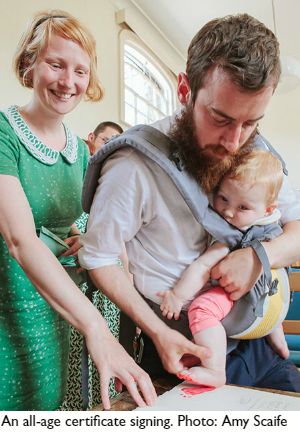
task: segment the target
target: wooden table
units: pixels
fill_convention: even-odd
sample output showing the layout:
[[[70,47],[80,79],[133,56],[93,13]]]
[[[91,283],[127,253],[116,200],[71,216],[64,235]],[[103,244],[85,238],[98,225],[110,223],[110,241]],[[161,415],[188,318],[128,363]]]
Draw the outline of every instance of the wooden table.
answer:
[[[116,411],[131,411],[137,407],[135,403],[128,392],[123,392],[111,400],[111,409],[109,410]],[[162,379],[158,379],[153,382],[158,396],[173,388],[177,384],[173,383],[170,383],[170,380]],[[300,393],[290,392],[271,389],[260,388],[244,387],[247,388],[257,389],[256,390],[286,395],[294,397],[300,398]],[[91,409],[94,411],[100,411],[104,410],[101,404]]]
[[[116,411],[130,411],[136,408],[137,406],[127,391],[125,391],[110,400],[111,404],[111,409],[109,410]],[[172,383],[168,380],[163,378],[153,381],[153,382],[158,396],[173,388],[178,383]],[[100,404],[92,409],[94,411],[100,411],[104,410],[102,404]]]

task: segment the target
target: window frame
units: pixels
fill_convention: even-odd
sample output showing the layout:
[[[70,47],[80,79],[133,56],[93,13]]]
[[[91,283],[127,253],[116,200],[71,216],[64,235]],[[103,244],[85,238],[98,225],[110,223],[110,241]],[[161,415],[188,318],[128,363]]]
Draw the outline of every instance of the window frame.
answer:
[[[171,99],[169,112],[166,114],[162,113],[161,118],[171,115],[176,110],[176,90],[177,82],[175,74],[163,63],[156,56],[140,39],[137,35],[130,30],[126,29],[122,29],[120,33],[120,118],[122,122],[126,127],[130,127],[136,124],[132,125],[127,122],[125,118],[125,71],[124,65],[125,45],[128,45],[134,49],[148,60],[158,71],[166,81],[170,89],[170,95]],[[155,111],[159,111],[159,109],[155,107]],[[145,122],[137,122],[141,124]]]

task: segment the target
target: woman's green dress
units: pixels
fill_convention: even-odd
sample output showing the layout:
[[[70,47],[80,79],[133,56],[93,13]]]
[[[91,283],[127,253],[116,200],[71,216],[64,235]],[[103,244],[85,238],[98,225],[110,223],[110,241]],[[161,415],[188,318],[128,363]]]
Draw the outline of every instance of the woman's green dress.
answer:
[[[0,410],[53,410],[59,408],[65,395],[68,363],[70,327],[49,305],[38,293],[16,261],[10,257],[6,244],[0,236],[0,396]],[[70,226],[81,214],[81,196],[82,184],[88,157],[87,146],[65,126],[67,144],[63,151],[58,152],[45,146],[30,130],[19,114],[15,105],[0,112],[0,173],[18,177],[31,207],[37,231],[43,225],[61,238],[67,238]],[[18,223],[22,224],[22,214]]]

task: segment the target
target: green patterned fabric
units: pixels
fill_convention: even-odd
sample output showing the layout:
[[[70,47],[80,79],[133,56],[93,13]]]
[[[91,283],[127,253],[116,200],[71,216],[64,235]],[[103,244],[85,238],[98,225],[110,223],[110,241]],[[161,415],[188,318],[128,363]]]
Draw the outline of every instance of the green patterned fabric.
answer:
[[[81,373],[82,337],[76,329],[72,328],[71,331],[69,365],[69,371],[66,397],[64,402],[61,407],[61,410],[80,410],[82,407],[81,380]],[[119,335],[119,309],[103,294],[99,291],[93,292],[93,303],[100,312],[107,322],[110,330],[117,339]],[[88,390],[89,394],[88,408],[90,409],[101,402],[100,391],[100,380],[98,372],[90,356],[88,360],[89,378],[89,386]],[[83,234],[85,231],[88,215],[84,213],[76,222],[78,228]],[[109,393],[110,397],[114,397],[116,393],[113,379],[110,383]],[[88,285],[84,284],[80,287],[85,294]]]
[[[38,293],[16,261],[10,257],[5,241],[0,236],[0,364],[1,368],[0,385],[0,410],[54,410],[60,407],[65,395],[69,352],[69,326],[49,305]],[[46,146],[34,135],[18,113],[17,107],[13,106],[0,113],[0,173],[17,177],[21,184],[31,208],[37,230],[44,226],[63,239],[68,236],[71,225],[81,213],[81,196],[82,184],[88,157],[87,146],[65,126],[67,143],[65,149],[60,153]],[[20,214],[20,225],[22,220]]]

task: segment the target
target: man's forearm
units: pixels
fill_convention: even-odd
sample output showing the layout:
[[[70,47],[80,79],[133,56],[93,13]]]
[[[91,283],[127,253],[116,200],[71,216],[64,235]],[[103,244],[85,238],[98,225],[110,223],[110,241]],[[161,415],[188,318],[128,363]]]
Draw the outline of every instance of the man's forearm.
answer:
[[[164,367],[169,373],[177,373],[184,368],[182,358],[184,354],[189,354],[197,357],[201,360],[209,355],[206,348],[196,345],[188,340],[181,334],[177,331],[171,329],[160,319],[156,315],[136,290],[123,270],[116,265],[99,268],[89,271],[91,277],[96,287],[101,288],[106,295],[114,302],[151,338],[155,345]]]
[[[272,268],[279,268],[288,266],[292,264],[296,261],[300,259],[300,221],[291,221],[293,222],[286,223],[283,228],[283,234],[277,238],[269,242],[263,242],[263,244],[267,254]]]
[[[134,287],[127,275],[118,265],[110,265],[88,271],[91,278],[96,287],[102,290],[104,294],[135,322],[141,329],[153,339],[155,339],[155,336],[163,332],[167,325],[164,324],[151,309]]]

